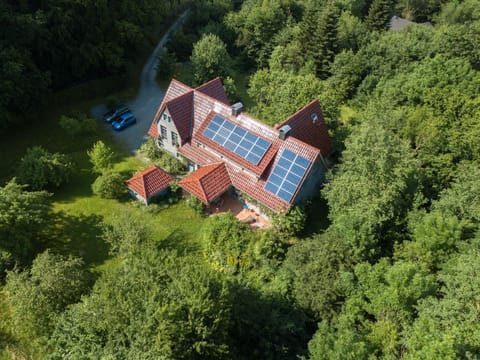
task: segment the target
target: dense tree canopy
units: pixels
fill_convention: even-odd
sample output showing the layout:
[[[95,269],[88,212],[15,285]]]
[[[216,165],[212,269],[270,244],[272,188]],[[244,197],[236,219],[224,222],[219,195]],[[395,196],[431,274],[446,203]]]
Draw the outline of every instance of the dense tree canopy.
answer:
[[[45,238],[48,225],[51,220],[51,208],[49,200],[50,194],[43,191],[27,192],[24,185],[19,185],[14,178],[8,183],[0,189],[0,262],[0,269],[3,277],[3,271],[17,262],[23,265],[31,261],[34,256],[35,252],[42,248]]]
[[[80,81],[124,72],[152,42],[158,26],[185,4],[186,1],[127,0],[117,1],[104,0],[100,1],[93,0],[81,1],[47,0],[49,1],[20,2],[2,1],[0,5],[0,18],[2,25],[0,40],[0,128],[35,110],[44,99],[48,89],[59,89]]]

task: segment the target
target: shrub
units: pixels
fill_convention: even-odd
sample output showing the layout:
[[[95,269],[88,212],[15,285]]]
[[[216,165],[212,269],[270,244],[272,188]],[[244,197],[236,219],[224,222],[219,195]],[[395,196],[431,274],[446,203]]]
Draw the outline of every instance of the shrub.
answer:
[[[74,137],[83,134],[94,134],[97,130],[97,124],[95,120],[88,117],[82,113],[75,112],[67,115],[62,116],[59,121],[59,125],[70,137]]]
[[[192,195],[188,197],[186,201],[187,205],[191,208],[196,212],[200,214],[204,214],[206,207],[206,206],[201,200],[196,197]]]
[[[156,144],[154,139],[150,137],[146,142],[142,144],[139,150],[139,153],[143,156],[153,161],[159,158],[163,155],[163,150],[160,149]]]
[[[232,77],[228,76],[223,80],[223,82],[224,88],[228,98],[232,102],[237,100],[238,99],[237,94],[237,89],[234,81]]]
[[[303,209],[299,208],[301,207],[294,206],[285,213],[280,213],[272,217],[273,226],[278,237],[282,239],[287,239],[294,236],[298,235],[304,229],[306,221],[306,215]]]
[[[166,151],[162,149],[157,146],[154,139],[150,138],[140,148],[139,152],[142,156],[146,157],[170,174],[183,174],[185,171],[185,165],[183,162],[176,158]]]
[[[102,198],[111,199],[116,199],[120,198],[124,196],[126,192],[126,188],[124,184],[122,176],[117,172],[112,171],[108,171],[97,177],[97,178],[92,185],[92,190],[94,194]]]
[[[222,214],[209,217],[205,222],[201,230],[201,237],[205,250],[205,254],[212,265],[221,270],[235,273],[243,269],[251,268],[251,257],[248,253],[248,248],[251,241],[252,234],[247,225],[239,222],[233,214],[229,212]]]
[[[162,79],[171,77],[174,71],[177,60],[175,54],[171,52],[165,47],[163,47],[159,56],[159,60],[158,64],[156,68],[158,77]]]
[[[120,100],[117,97],[113,96],[108,96],[105,101],[105,105],[106,105],[108,109],[112,109],[119,104],[120,104]]]
[[[32,190],[40,190],[49,185],[59,187],[68,181],[73,169],[73,165],[68,156],[60,153],[51,153],[40,146],[36,146],[28,149],[26,155],[21,159],[19,167],[17,171],[17,179],[20,183],[29,185]]]
[[[87,153],[93,166],[92,171],[98,174],[102,174],[108,171],[112,168],[113,164],[113,158],[114,154],[112,150],[106,145],[102,141],[98,141],[93,145],[92,149],[87,151]]]

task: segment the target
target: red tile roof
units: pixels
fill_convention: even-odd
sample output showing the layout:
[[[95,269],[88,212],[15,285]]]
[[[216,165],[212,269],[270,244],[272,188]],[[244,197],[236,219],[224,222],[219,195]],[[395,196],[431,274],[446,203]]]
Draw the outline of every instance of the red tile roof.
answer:
[[[225,104],[230,105],[230,104],[221,80],[219,77],[216,78],[208,82],[203,84],[194,90],[199,91]]]
[[[258,176],[262,175],[267,167],[275,156],[279,148],[281,140],[276,135],[267,137],[251,128],[246,130],[270,142],[271,144],[263,157],[256,166],[242,157],[204,136],[203,132],[213,118],[217,113],[211,112],[200,128],[198,130],[193,136],[193,140],[201,142],[222,156],[226,157],[237,164],[251,171]],[[238,126],[242,127],[235,117],[228,117],[222,116]]]
[[[178,132],[183,144],[190,136],[190,132],[193,126],[193,90],[187,93],[167,102],[165,106],[166,106],[171,117]]]
[[[278,129],[285,125],[290,125],[291,129],[289,136],[292,136],[304,142],[321,150],[322,155],[325,157],[329,155],[333,148],[333,144],[329,135],[327,127],[324,121],[323,114],[318,100],[313,100],[313,101],[291,116],[281,123],[276,125],[275,128]],[[314,122],[312,118],[315,114],[318,119]]]
[[[188,159],[194,160],[196,164],[203,166],[210,164],[217,163],[220,161],[217,155],[215,155],[203,149],[197,145],[189,143],[187,143],[182,146],[178,148],[178,153],[179,153]]]
[[[158,138],[159,134],[158,133],[158,127],[157,125],[159,116],[164,109],[166,104],[172,100],[189,92],[193,90],[192,88],[174,79],[173,78],[162,101],[152,121],[151,127],[149,129],[148,134],[154,138]]]
[[[169,186],[169,185],[175,178],[156,166],[157,165],[152,165],[146,169],[130,178],[125,182],[128,187],[140,195],[145,199],[147,199],[161,191]]]
[[[232,185],[228,172],[224,163],[216,163],[218,164],[213,164],[202,167],[187,176],[179,182],[179,185],[187,191],[202,200],[207,205],[231,187]]]
[[[254,176],[242,170],[240,167],[225,161],[232,185],[239,190],[247,194],[261,203],[275,211],[280,210],[287,210],[295,200],[296,193],[292,198],[289,204],[280,198],[267,191],[264,187],[269,175],[270,171],[274,167],[275,163],[270,168],[263,176],[258,179]],[[219,156],[214,154],[200,146],[186,144],[179,149],[179,152],[201,166],[207,166],[213,163],[217,164],[222,160]],[[283,143],[279,151],[280,152],[285,148],[289,149],[310,160],[313,165],[320,151],[294,138],[288,138]],[[301,183],[298,188],[300,189],[304,179],[303,178]],[[305,172],[308,174],[309,170]]]
[[[193,162],[205,167],[223,162],[228,174],[224,170],[225,179],[229,173],[229,184],[248,194],[273,210],[288,209],[295,200],[297,194],[305,178],[309,176],[310,168],[306,171],[301,183],[289,203],[274,195],[264,189],[265,182],[278,160],[277,154],[281,153],[283,149],[288,149],[310,160],[312,166],[320,154],[326,157],[332,150],[333,146],[326,127],[319,102],[315,100],[273,128],[244,113],[237,116],[233,116],[220,79],[217,78],[194,89],[173,79],[155,118],[148,134],[158,137],[156,120],[166,106],[174,120],[181,137],[187,139],[177,151]],[[272,144],[257,166],[252,164],[243,158],[203,136],[203,132],[216,113],[220,116],[268,141]],[[197,196],[205,202],[214,199],[202,189],[200,179],[196,182],[192,180],[187,187]],[[285,140],[280,139],[278,129],[284,125],[290,125],[291,129],[289,134]],[[315,113],[318,117],[314,123],[312,117]]]

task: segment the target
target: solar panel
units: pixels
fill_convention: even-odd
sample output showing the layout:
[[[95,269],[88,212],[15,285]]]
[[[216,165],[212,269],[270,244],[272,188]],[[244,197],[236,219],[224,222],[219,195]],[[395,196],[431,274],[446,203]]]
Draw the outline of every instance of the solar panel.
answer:
[[[213,141],[245,159],[254,165],[258,165],[271,145],[271,143],[248,131],[238,126],[231,122],[224,119],[217,115],[215,115],[204,131],[203,135]]]
[[[284,149],[275,167],[271,173],[265,185],[265,189],[289,203],[297,189],[305,173],[311,162],[307,159],[289,150]]]

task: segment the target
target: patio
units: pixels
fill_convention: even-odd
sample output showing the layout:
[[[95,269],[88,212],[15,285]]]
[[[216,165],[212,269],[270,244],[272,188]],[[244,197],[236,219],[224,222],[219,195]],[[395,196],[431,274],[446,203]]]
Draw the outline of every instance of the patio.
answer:
[[[271,224],[269,220],[255,212],[254,209],[244,208],[244,202],[228,194],[223,194],[218,204],[212,204],[207,208],[207,212],[212,215],[224,213],[230,211],[240,222],[247,223],[252,229],[263,228],[267,228],[271,226]]]

